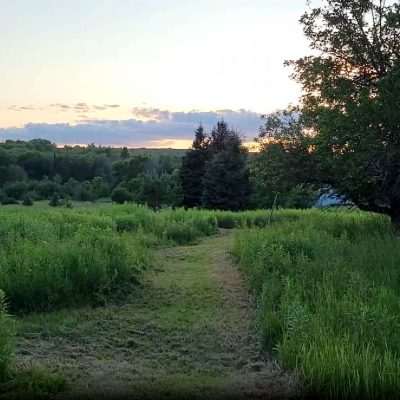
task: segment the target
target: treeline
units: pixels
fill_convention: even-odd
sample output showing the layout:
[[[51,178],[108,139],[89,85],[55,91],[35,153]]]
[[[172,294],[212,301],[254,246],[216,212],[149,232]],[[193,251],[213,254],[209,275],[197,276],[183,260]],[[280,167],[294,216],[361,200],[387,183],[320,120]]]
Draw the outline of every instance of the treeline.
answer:
[[[47,140],[36,139],[28,142],[22,141],[8,141],[0,144],[0,200],[4,205],[25,200],[27,204],[36,200],[45,200],[57,198],[84,201],[92,201],[115,196],[115,201],[122,202],[130,200],[145,203],[155,208],[159,207],[163,204],[180,204],[178,174],[181,162],[181,156],[172,151],[170,155],[150,152],[141,154],[124,148],[120,149],[90,145],[86,147],[77,146],[58,148]]]
[[[196,131],[192,148],[186,152],[169,151],[161,153],[151,150],[139,152],[125,148],[68,146],[60,148],[46,140],[36,139],[29,141],[8,141],[0,144],[0,203],[5,204],[22,203],[27,206],[38,200],[50,200],[50,205],[71,204],[69,200],[84,201],[111,200],[118,203],[131,202],[146,204],[154,209],[183,206],[216,209],[238,210],[250,208],[271,207],[279,192],[279,205],[304,208],[313,204],[316,191],[300,184],[301,179],[286,175],[276,176],[279,166],[288,161],[286,152],[276,153],[273,146],[257,154],[249,154],[237,132],[230,128],[226,122],[220,121],[208,134],[201,125]]]

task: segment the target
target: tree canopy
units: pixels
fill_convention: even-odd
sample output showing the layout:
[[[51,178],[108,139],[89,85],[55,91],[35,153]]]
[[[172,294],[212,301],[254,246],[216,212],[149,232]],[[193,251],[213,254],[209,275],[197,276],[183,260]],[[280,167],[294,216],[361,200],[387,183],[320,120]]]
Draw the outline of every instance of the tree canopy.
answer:
[[[380,0],[325,0],[321,7],[309,8],[300,20],[307,38],[313,51],[312,55],[288,62],[294,69],[294,78],[301,83],[303,90],[300,109],[304,130],[312,140],[312,149],[317,160],[318,173],[322,183],[330,184],[340,193],[350,199],[362,209],[388,214],[396,224],[400,222],[400,118],[399,114],[400,98],[400,7],[399,3]]]

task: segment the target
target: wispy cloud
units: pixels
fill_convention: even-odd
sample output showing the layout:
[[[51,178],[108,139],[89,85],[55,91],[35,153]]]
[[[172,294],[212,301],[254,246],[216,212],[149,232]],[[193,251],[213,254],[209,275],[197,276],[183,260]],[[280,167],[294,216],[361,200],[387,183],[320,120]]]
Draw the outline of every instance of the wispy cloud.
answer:
[[[177,143],[179,147],[188,147],[193,137],[193,132],[200,122],[204,125],[206,129],[211,129],[219,119],[223,119],[235,129],[239,131],[247,141],[256,136],[261,123],[260,114],[245,110],[223,110],[202,112],[195,110],[187,112],[179,112],[149,108],[136,108],[132,109],[133,118],[125,120],[112,120],[91,118],[87,111],[90,107],[85,103],[78,103],[73,106],[79,113],[80,120],[77,124],[61,123],[30,123],[21,128],[6,128],[0,129],[0,140],[12,139],[29,140],[36,138],[43,138],[59,144],[73,144],[77,143],[88,144],[93,143],[101,145],[141,147],[146,146],[156,147],[158,145],[174,147]],[[58,108],[63,109],[64,104],[57,104]]]
[[[45,106],[39,107],[31,105],[13,105],[7,108],[10,111],[14,111],[18,112],[25,111],[33,111],[37,110],[44,111],[48,110],[54,112],[72,112],[77,114],[94,112],[120,108],[121,106],[117,104],[103,104],[99,105],[93,104],[88,104],[84,102],[79,102],[71,104],[59,103],[53,103]]]
[[[21,106],[17,105],[12,105],[7,109],[10,111],[14,111],[18,112],[25,111],[32,111],[37,109],[39,109],[34,106],[30,105],[25,105]]]

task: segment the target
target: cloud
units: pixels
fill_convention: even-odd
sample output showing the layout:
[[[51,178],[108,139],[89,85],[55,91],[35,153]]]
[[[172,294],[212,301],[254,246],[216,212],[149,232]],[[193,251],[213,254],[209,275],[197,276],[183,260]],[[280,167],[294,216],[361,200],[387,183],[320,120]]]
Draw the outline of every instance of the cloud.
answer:
[[[259,127],[262,123],[260,114],[245,110],[223,110],[203,112],[195,110],[187,112],[175,112],[153,108],[134,108],[132,112],[136,118],[124,120],[111,120],[87,118],[87,103],[79,103],[74,105],[75,109],[79,110],[80,121],[76,124],[62,123],[30,123],[21,128],[6,128],[0,129],[0,142],[7,139],[20,140],[30,140],[36,138],[43,138],[58,144],[91,144],[117,146],[144,147],[149,146],[157,148],[157,144],[168,145],[174,148],[174,143],[181,147],[188,147],[193,137],[193,132],[200,123],[209,131],[219,120],[224,119],[231,127],[239,131],[246,141],[250,141],[257,135]]]
[[[98,111],[102,111],[119,108],[121,106],[118,104],[113,104],[91,105],[84,102],[79,102],[72,104],[58,103],[54,103],[47,105],[43,107],[37,107],[30,105],[12,105],[7,109],[10,111],[15,111],[19,112],[24,111],[30,111],[39,110],[43,111],[48,110],[60,112],[68,112],[66,111],[77,113],[77,114],[94,112]]]
[[[54,103],[49,105],[49,108],[55,109],[59,111],[65,112],[70,110],[71,106],[67,104],[58,103]]]
[[[14,111],[18,112],[23,111],[32,111],[37,109],[37,108],[31,105],[17,106],[19,105],[12,105],[7,109],[10,111]]]
[[[135,118],[154,121],[168,120],[170,115],[170,112],[166,110],[162,110],[155,108],[147,108],[135,107],[132,109],[132,113]]]
[[[78,113],[86,113],[90,112],[91,109],[89,105],[85,103],[81,102],[82,103],[77,103],[72,107],[74,111],[76,111]]]

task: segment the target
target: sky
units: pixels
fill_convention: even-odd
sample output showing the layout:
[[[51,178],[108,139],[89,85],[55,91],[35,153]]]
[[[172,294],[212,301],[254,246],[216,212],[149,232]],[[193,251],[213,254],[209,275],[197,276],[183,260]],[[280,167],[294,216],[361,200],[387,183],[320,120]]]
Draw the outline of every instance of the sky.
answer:
[[[306,0],[64,0],[0,0],[0,140],[44,138],[60,144],[89,144],[137,147],[169,147],[184,148],[190,145],[195,127],[202,122],[208,130],[221,118],[240,131],[247,141],[255,137],[261,124],[260,116],[297,102],[300,92],[299,86],[289,78],[290,70],[282,65],[285,60],[305,56],[309,51],[298,20],[306,7]]]

